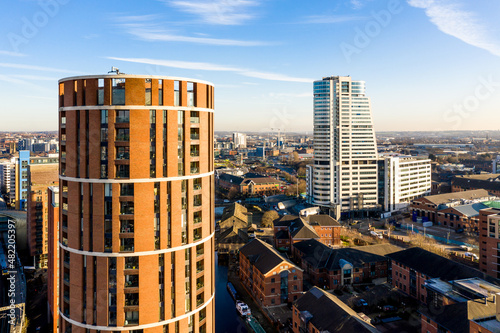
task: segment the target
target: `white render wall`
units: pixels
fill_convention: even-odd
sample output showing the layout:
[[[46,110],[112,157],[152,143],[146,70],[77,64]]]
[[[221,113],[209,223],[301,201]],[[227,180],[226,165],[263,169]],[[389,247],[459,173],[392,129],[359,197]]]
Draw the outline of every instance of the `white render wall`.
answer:
[[[391,156],[389,157],[384,157],[385,173],[385,184],[384,207],[385,211],[394,211],[402,208],[414,199],[430,194],[431,190],[431,159],[419,159],[407,156]]]

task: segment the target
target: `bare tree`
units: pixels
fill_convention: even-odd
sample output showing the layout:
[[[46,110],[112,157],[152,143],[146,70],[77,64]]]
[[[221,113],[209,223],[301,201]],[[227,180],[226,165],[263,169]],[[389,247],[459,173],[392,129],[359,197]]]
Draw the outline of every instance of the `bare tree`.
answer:
[[[275,211],[273,210],[269,210],[264,213],[262,217],[261,224],[262,227],[273,227],[273,221],[278,218],[279,218],[279,214]]]

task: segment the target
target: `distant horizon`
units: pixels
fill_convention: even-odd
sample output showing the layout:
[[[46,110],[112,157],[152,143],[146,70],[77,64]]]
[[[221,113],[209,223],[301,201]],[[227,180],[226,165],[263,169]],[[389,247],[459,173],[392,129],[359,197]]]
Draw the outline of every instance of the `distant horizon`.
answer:
[[[388,0],[384,1],[358,0],[295,2],[291,6],[281,1],[234,1],[214,0],[178,1],[170,0],[139,2],[84,1],[50,1],[52,8],[43,2],[14,0],[2,9],[0,24],[5,37],[0,42],[0,131],[41,131],[45,128],[58,128],[58,79],[89,74],[105,74],[114,66],[124,73],[182,77],[213,82],[215,86],[215,126],[216,130],[263,131],[278,127],[288,132],[310,132],[313,125],[312,82],[328,76],[345,75],[366,83],[366,93],[370,101],[375,131],[418,131],[439,132],[445,130],[497,130],[500,101],[500,31],[496,13],[500,12],[500,1],[474,3],[464,0]]]

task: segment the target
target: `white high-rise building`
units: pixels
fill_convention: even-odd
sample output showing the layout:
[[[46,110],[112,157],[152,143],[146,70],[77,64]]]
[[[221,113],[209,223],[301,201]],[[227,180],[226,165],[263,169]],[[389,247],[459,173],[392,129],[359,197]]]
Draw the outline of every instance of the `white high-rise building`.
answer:
[[[233,135],[234,148],[246,148],[246,134],[242,133],[234,132]]]
[[[15,175],[14,165],[12,162],[8,161],[4,161],[0,162],[0,188],[5,186],[6,192],[7,193],[9,193],[11,188],[11,174],[14,173]]]
[[[492,162],[492,172],[493,174],[500,173],[500,155],[498,155]]]
[[[415,199],[426,195],[430,195],[431,189],[431,159],[419,159],[409,156],[385,156],[380,158],[382,163],[380,168],[383,168],[384,180],[384,211],[396,211],[407,207],[409,203]]]
[[[314,164],[309,173],[310,184],[308,193],[311,203],[322,206],[330,207],[337,217],[343,212],[355,210],[368,209],[377,207],[378,186],[377,181],[377,150],[370,105],[370,100],[365,94],[365,83],[361,81],[354,81],[348,76],[331,76],[314,82]]]

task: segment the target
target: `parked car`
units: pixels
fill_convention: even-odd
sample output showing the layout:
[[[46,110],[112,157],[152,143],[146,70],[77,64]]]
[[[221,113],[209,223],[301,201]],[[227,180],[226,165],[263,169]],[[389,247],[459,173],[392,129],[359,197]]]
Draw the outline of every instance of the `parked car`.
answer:
[[[394,306],[390,305],[386,305],[384,306],[383,307],[383,311],[388,312],[392,312],[397,310],[398,309]]]
[[[465,253],[464,254],[465,257],[469,257],[474,259],[477,260],[479,259],[477,255],[473,253],[467,252]]]
[[[463,228],[459,228],[454,231],[457,233],[463,233],[464,231],[464,229]]]
[[[357,302],[357,306],[361,307],[368,306],[368,303],[363,299],[359,299]]]

